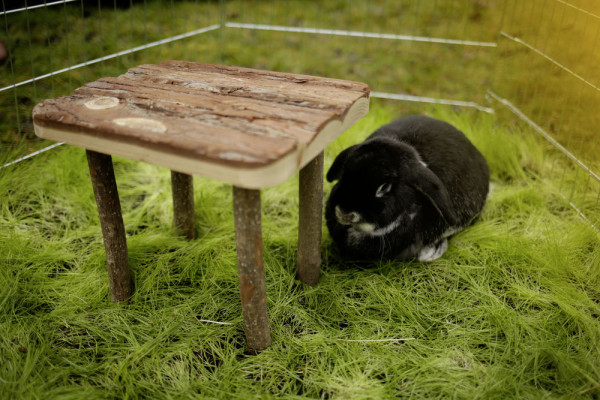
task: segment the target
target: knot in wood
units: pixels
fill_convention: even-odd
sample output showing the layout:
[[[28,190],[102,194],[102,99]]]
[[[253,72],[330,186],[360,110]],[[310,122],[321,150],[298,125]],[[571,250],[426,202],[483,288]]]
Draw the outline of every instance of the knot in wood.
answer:
[[[119,103],[119,99],[115,97],[101,96],[103,97],[98,97],[91,100],[85,103],[85,105],[88,109],[97,110],[101,110],[116,107]]]

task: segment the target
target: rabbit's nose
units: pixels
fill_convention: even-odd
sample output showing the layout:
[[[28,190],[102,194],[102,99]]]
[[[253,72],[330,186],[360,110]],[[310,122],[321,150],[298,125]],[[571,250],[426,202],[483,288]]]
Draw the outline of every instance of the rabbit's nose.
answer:
[[[335,206],[335,212],[336,218],[339,223],[343,225],[349,225],[354,224],[360,221],[360,215],[356,212],[344,213],[339,206]]]

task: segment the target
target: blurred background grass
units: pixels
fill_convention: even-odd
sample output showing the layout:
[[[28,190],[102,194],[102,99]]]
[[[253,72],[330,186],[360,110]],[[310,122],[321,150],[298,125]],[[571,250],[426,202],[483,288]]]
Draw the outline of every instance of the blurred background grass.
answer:
[[[34,137],[30,116],[33,105],[45,98],[67,94],[76,87],[100,77],[118,75],[135,65],[173,59],[222,63],[364,81],[375,91],[466,101],[495,108],[502,114],[505,108],[489,100],[489,89],[509,100],[585,162],[596,167],[597,136],[600,77],[597,70],[600,5],[592,0],[566,2],[561,0],[534,0],[522,2],[516,0],[356,1],[337,0],[323,1],[275,0],[215,1],[180,1],[152,0],[121,2],[80,1],[3,15],[0,35],[11,55],[0,68],[0,88],[89,61],[205,27],[215,30],[85,66],[0,92],[0,128],[1,152],[6,160],[46,145]],[[217,27],[227,22],[352,31],[480,42],[490,46],[430,43],[412,40],[397,40]],[[554,63],[511,38],[519,39],[553,58]],[[406,104],[408,111],[419,110],[420,105]]]

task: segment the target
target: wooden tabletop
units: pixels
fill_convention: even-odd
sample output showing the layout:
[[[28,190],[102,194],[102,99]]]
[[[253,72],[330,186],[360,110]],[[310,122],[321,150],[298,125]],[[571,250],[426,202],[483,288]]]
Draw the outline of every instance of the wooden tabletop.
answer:
[[[181,172],[201,175],[231,183],[237,186],[255,189],[277,185],[287,179],[316,156],[331,142],[369,111],[369,88],[366,84],[342,80],[237,67],[180,61],[167,61],[157,65],[141,65],[116,78],[102,78],[75,90],[71,95],[44,101],[33,109],[34,130],[38,136],[100,152],[155,164]]]

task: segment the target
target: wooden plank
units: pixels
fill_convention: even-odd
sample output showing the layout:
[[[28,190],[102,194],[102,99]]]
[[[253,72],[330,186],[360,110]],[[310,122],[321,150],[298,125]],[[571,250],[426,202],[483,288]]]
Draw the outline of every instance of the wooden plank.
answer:
[[[368,86],[361,83],[324,78],[313,77],[305,75],[288,74],[237,67],[217,66],[206,64],[199,64],[192,68],[183,68],[163,63],[159,65],[141,65],[131,69],[124,76],[133,78],[137,75],[159,76],[185,82],[196,88],[227,94],[242,93],[253,93],[253,89],[260,89],[276,87],[278,92],[305,93],[309,90],[320,95],[324,94],[331,99],[341,95],[343,99],[360,97],[368,95]],[[326,104],[336,105],[327,100]],[[259,91],[253,95],[260,95],[261,91]],[[320,109],[324,105],[318,105]]]
[[[216,125],[210,125],[192,118],[182,118],[176,115],[168,115],[158,110],[139,108],[127,105],[99,111],[88,109],[85,105],[90,98],[83,97],[66,104],[51,100],[37,106],[34,112],[34,121],[39,125],[105,138],[117,142],[123,142],[184,156],[197,158],[219,163],[250,166],[266,164],[288,153],[296,147],[298,141],[291,137],[273,137],[265,135],[252,134]],[[120,124],[114,122],[125,121]]]
[[[158,65],[145,65],[134,68],[117,78],[103,78],[76,90],[71,95],[44,102],[35,107],[33,114],[34,126],[38,136],[67,143],[101,152],[154,163],[183,173],[203,175],[248,188],[262,188],[280,183],[308,162],[368,110],[368,86],[360,83],[301,75],[188,62],[171,61]]]
[[[145,81],[133,82],[116,78],[105,78],[77,90],[74,94],[81,95],[113,96],[126,101],[129,107],[136,107],[151,112],[162,113],[166,115],[177,115],[182,118],[190,118],[211,125],[219,126],[252,135],[292,138],[309,142],[323,123],[333,117],[333,113],[325,111],[301,110],[285,105],[271,103],[254,99],[234,98],[203,91],[180,90],[172,85]]]
[[[208,110],[216,109],[223,112],[217,105],[231,108],[234,115],[244,116],[249,115],[257,119],[272,117],[278,119],[291,121],[303,125],[310,126],[310,121],[333,117],[335,113],[327,110],[306,108],[297,106],[292,99],[289,104],[273,102],[268,98],[235,96],[217,91],[199,89],[187,86],[186,83],[169,81],[155,76],[151,76],[138,80],[120,77],[114,78],[102,78],[79,89],[75,93],[81,92],[93,87],[100,89],[118,91],[122,88],[124,92],[140,93],[140,100],[144,100],[143,94],[145,90],[151,93],[159,93],[166,98],[158,98],[153,100],[176,101],[182,106],[193,107],[204,107]],[[118,87],[123,84],[123,88]]]
[[[312,80],[307,76],[286,74],[240,68],[231,70],[215,69],[206,69],[207,64],[201,64],[195,69],[181,69],[166,68],[162,65],[144,65],[130,69],[128,73],[122,76],[134,80],[141,80],[150,79],[154,82],[161,82],[236,97],[243,97],[260,99],[276,103],[294,105],[299,107],[334,111],[338,116],[343,114],[345,109],[358,98],[368,96],[368,86],[360,83],[360,90],[349,90],[342,83],[325,85],[326,79]],[[281,74],[289,79],[281,79]],[[230,73],[221,73],[226,71]]]
[[[247,77],[251,80],[267,79],[283,81],[287,81],[295,83],[307,83],[313,86],[322,86],[328,88],[337,88],[343,91],[354,91],[359,92],[363,95],[368,95],[369,91],[368,85],[360,82],[351,81],[332,78],[307,75],[256,69],[242,67],[203,63],[175,60],[169,60],[161,63],[160,65],[175,69],[183,69],[193,71],[203,71],[237,76],[242,75]]]
[[[314,140],[303,148],[293,143],[294,149],[277,160],[263,165],[238,162],[220,163],[202,157],[203,148],[195,149],[195,154],[190,156],[170,152],[159,146],[154,147],[147,144],[142,146],[120,141],[118,137],[112,138],[88,134],[84,135],[78,132],[60,126],[54,127],[41,124],[34,119],[34,124],[36,135],[48,139],[68,143],[73,145],[130,159],[147,162],[185,173],[199,175],[230,183],[237,186],[250,189],[257,189],[275,186],[286,180],[315,157],[330,143],[368,112],[369,102],[368,98],[361,98],[352,105],[344,118],[340,120],[335,119],[325,125]],[[240,155],[235,153],[230,156],[235,157]]]

